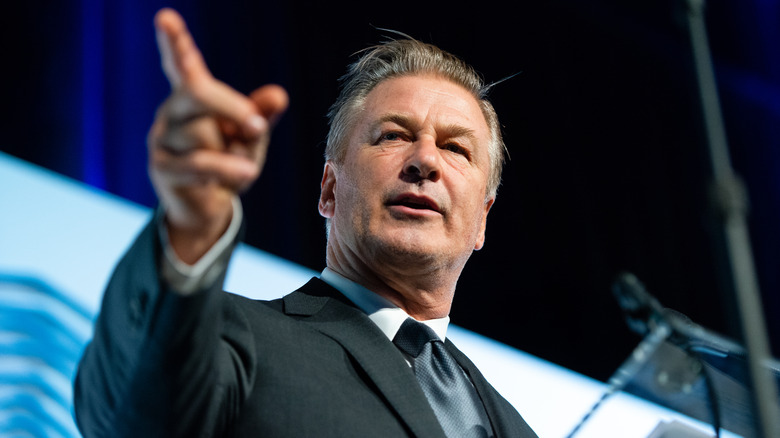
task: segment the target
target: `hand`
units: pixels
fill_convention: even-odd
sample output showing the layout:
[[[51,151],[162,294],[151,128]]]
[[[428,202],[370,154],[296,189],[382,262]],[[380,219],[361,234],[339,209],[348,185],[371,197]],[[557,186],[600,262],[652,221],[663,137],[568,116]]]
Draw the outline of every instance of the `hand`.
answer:
[[[266,157],[272,127],[288,106],[288,97],[283,88],[275,85],[266,85],[245,96],[212,76],[182,17],[172,9],[162,9],[155,15],[155,24],[163,68],[173,91],[159,109],[148,137],[150,177],[166,214],[170,243],[181,260],[193,264],[218,240],[229,224],[232,216],[232,199],[252,184],[259,176]]]

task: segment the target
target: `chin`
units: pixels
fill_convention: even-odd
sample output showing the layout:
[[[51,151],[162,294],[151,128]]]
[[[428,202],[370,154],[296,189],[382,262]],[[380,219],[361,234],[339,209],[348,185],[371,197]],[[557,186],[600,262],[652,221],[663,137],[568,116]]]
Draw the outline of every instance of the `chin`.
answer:
[[[407,233],[409,232],[388,236],[375,236],[370,244],[374,248],[374,252],[377,257],[388,262],[393,261],[397,262],[402,260],[406,263],[415,263],[436,264],[436,262],[451,256],[450,252],[431,243],[430,233],[420,232]]]

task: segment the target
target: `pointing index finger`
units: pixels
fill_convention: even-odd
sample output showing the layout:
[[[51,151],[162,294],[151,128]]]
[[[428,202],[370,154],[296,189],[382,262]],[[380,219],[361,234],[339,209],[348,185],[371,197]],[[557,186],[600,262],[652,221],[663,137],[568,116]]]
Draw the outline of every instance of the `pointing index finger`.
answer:
[[[257,108],[250,99],[223,83],[213,78],[181,15],[173,9],[163,8],[155,16],[154,21],[163,70],[173,90],[184,90],[185,94],[191,97],[197,105],[186,110],[197,112],[203,111],[221,116],[238,124],[246,135],[255,136],[267,130],[267,122],[257,114]]]
[[[158,46],[160,52],[163,69],[172,88],[178,88],[183,85],[189,84],[207,78],[211,78],[211,74],[208,69],[202,56],[186,26],[184,19],[175,10],[168,8],[164,8],[157,13],[154,20]]]

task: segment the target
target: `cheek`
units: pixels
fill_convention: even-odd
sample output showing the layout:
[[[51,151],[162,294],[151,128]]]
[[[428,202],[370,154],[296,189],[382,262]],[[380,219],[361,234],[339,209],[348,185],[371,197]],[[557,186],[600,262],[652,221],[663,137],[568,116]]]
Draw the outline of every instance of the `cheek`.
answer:
[[[471,218],[471,222],[470,224],[473,230],[477,233],[481,232],[483,221],[484,223],[484,210],[481,204],[479,206],[475,206],[475,209],[472,217]]]
[[[345,168],[335,193],[337,214],[343,218],[354,217],[349,221],[353,221],[355,216],[367,208],[368,202],[367,196],[371,193],[371,184],[370,175],[361,170],[359,166],[350,166],[349,168]]]
[[[471,227],[477,233],[481,232],[485,219],[487,205],[485,203],[485,191],[483,190],[471,195],[472,199],[468,207],[468,213],[465,215],[470,223],[466,225]]]
[[[382,191],[383,184],[392,180],[391,162],[375,155],[372,159],[357,160],[349,165],[346,170],[346,174],[349,186],[347,191],[351,192],[353,196],[353,200],[366,199],[376,196]]]
[[[441,160],[447,165],[447,171],[456,173],[461,178],[472,178],[471,172],[472,174],[474,171],[473,166],[463,155],[448,153],[444,153]]]

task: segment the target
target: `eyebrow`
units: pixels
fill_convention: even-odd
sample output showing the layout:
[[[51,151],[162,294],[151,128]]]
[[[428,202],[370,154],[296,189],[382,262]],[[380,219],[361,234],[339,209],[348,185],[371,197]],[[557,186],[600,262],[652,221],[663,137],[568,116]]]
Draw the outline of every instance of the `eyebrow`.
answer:
[[[465,137],[476,144],[477,140],[474,130],[458,124],[449,124],[437,129],[437,132],[443,132],[447,138],[452,138]],[[389,113],[382,116],[375,122],[375,126],[388,122],[394,123],[411,130],[417,130],[417,123],[409,116],[399,113]]]

